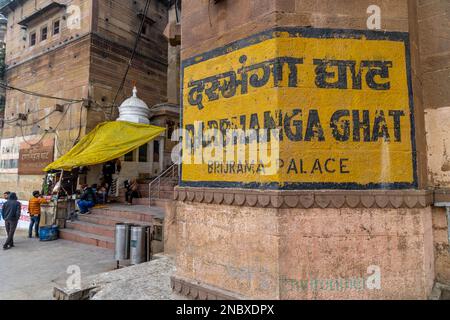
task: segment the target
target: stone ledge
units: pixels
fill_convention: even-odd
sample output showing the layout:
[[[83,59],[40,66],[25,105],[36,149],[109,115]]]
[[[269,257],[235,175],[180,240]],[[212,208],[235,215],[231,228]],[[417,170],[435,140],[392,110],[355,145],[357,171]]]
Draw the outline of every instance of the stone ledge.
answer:
[[[433,191],[421,190],[366,190],[362,191],[346,190],[322,190],[300,191],[257,190],[235,189],[193,188],[191,187],[176,187],[174,194],[174,201],[196,203],[253,207],[264,208],[285,209],[302,208],[300,209],[321,208],[332,208],[336,209],[347,208],[391,208],[395,209],[404,208],[423,208],[431,206],[434,202],[434,195]]]
[[[198,282],[194,284],[190,280],[179,277],[173,276],[171,278],[171,286],[174,293],[188,298],[194,300],[247,300],[246,298],[219,288],[218,288]]]
[[[450,203],[450,189],[436,189],[434,193],[434,203]]]

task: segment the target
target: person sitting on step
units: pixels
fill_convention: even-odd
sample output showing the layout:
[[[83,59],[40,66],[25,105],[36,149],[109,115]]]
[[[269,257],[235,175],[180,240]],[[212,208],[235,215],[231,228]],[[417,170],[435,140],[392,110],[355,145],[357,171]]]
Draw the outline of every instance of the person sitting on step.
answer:
[[[77,204],[80,210],[80,214],[88,214],[90,213],[90,209],[94,207],[96,203],[96,194],[92,188],[91,188],[87,185],[83,185],[82,188],[83,191],[80,197],[80,200],[78,200]]]
[[[135,198],[139,197],[138,188],[138,183],[136,179],[131,179],[133,180],[125,181],[126,194],[125,195],[127,204],[131,206],[134,198]]]

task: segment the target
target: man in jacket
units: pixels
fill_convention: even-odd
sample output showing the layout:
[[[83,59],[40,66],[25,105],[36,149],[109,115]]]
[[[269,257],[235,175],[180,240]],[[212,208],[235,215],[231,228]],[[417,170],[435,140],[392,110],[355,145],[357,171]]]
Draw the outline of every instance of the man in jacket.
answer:
[[[29,204],[28,209],[31,221],[30,220],[29,233],[29,238],[32,238],[33,227],[34,227],[35,233],[36,238],[39,238],[39,228],[41,213],[41,204],[44,204],[48,202],[45,199],[41,198],[40,192],[38,191],[34,191],[33,194],[33,198],[29,200]]]
[[[7,233],[7,240],[3,247],[4,251],[14,247],[14,235],[20,218],[21,212],[21,205],[15,193],[11,193],[7,202],[3,206],[2,214],[5,221],[5,226]]]
[[[87,185],[83,185],[83,191],[77,204],[80,210],[80,214],[88,214],[90,213],[90,209],[94,207],[96,203],[96,195],[92,188],[91,188]]]

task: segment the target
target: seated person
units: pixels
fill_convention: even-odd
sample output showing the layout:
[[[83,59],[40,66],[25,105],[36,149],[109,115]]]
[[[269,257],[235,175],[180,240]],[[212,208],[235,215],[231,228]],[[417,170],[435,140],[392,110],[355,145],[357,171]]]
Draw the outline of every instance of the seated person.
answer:
[[[80,214],[88,214],[90,213],[90,209],[94,207],[96,203],[96,195],[93,189],[91,188],[87,185],[83,185],[82,187],[83,191],[80,197],[80,200],[78,200],[77,204],[80,210]]]
[[[101,204],[106,204],[107,202],[107,189],[108,189],[106,184],[104,182],[97,190],[98,199],[98,203]]]

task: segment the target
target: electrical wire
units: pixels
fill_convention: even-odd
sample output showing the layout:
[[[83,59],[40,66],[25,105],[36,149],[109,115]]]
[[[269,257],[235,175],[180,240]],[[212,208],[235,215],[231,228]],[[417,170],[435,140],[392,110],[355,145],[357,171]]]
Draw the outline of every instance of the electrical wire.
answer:
[[[83,107],[81,107],[80,114],[78,130],[78,134],[75,140],[73,140],[72,146],[73,147],[77,144],[81,136],[82,126],[82,119],[83,111]],[[71,138],[70,138],[69,136],[70,140],[72,140]],[[70,131],[69,134],[70,136]]]
[[[19,124],[20,129],[22,138],[25,143],[31,147],[37,146],[38,145],[44,140],[46,136],[50,133],[49,130],[46,130],[39,140],[36,143],[32,143],[26,140],[24,132],[24,126],[21,124]],[[65,105],[65,110],[59,122],[55,128],[53,130],[56,132],[63,121],[68,112],[69,109],[68,105]]]
[[[43,117],[39,119],[34,121],[31,123],[24,124],[21,126],[26,127],[31,127],[38,124],[43,121],[50,117],[55,113],[57,112],[56,110],[52,110],[50,113]]]
[[[111,107],[110,110],[110,120],[112,120],[115,106],[116,108],[116,103],[119,95],[123,89],[126,80],[133,61],[135,57],[140,38],[141,38],[150,4],[150,0],[147,0],[146,3],[143,14],[142,19],[139,30],[137,35],[132,53],[127,66],[126,70],[116,94]]]
[[[21,124],[24,127],[31,127],[38,124],[43,121],[50,117],[57,112],[60,112],[55,109],[50,112],[50,113],[39,119],[32,122],[33,123]],[[23,120],[19,118],[16,119],[4,120],[4,124],[9,125],[7,126],[13,127],[19,125],[19,123],[17,122],[24,121],[24,120]],[[68,103],[62,106],[71,106],[71,105],[79,103],[80,102],[75,102],[71,103]],[[38,111],[43,111],[41,110],[40,110]],[[28,114],[27,114],[25,115],[30,115]]]
[[[25,94],[39,97],[44,98],[50,99],[63,101],[71,103],[82,102],[85,100],[81,99],[71,99],[59,97],[48,95],[42,94],[24,89],[22,89],[8,85],[2,82],[0,82],[0,88],[2,88],[8,90],[18,91]]]

